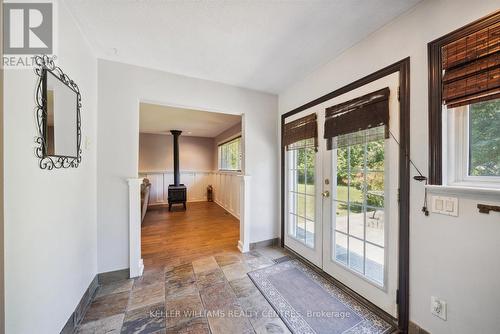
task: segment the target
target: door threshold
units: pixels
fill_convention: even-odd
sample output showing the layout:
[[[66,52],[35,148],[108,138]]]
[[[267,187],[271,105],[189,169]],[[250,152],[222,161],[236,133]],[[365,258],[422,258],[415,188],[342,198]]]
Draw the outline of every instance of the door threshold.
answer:
[[[388,333],[400,333],[398,326],[398,319],[392,316],[373,303],[357,293],[357,292],[353,290],[327,273],[321,268],[317,266],[296,252],[285,245],[283,248],[290,252],[293,256],[299,260],[313,270],[319,275],[335,285],[345,293],[359,302],[369,309],[372,312],[393,326],[392,330]]]

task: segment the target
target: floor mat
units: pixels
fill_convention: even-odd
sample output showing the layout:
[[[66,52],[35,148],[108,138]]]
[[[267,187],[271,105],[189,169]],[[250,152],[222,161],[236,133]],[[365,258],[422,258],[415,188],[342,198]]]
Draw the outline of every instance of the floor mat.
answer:
[[[298,260],[285,260],[266,268],[250,272],[248,275],[272,306],[288,327],[293,334],[354,334],[358,333],[371,334],[382,334],[389,333],[394,329],[390,324],[329,281],[322,277]]]

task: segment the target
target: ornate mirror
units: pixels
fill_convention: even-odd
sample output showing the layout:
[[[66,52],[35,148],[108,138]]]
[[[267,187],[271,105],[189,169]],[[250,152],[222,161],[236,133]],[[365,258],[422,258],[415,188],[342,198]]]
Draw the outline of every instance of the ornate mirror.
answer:
[[[36,62],[37,66],[35,70],[38,80],[36,95],[36,113],[38,132],[36,154],[39,159],[40,168],[45,169],[78,167],[81,160],[81,121],[80,116],[81,98],[78,86],[58,67],[54,63],[52,59],[46,56],[36,56]]]

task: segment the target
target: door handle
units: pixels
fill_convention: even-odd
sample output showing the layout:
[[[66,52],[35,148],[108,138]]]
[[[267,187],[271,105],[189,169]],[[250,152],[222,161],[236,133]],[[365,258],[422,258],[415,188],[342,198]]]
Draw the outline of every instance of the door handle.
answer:
[[[323,192],[322,191],[322,196],[326,198],[330,196],[330,192],[327,190]]]

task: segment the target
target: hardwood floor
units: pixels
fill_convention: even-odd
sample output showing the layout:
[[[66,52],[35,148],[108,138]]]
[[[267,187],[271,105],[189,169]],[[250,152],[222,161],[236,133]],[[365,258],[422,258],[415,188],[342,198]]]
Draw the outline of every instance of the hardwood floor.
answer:
[[[227,251],[238,252],[237,245],[239,238],[239,221],[214,202],[194,202],[188,204],[187,210],[183,211],[181,206],[173,207],[170,213],[167,208],[149,209],[142,225],[142,255],[146,271],[155,267],[174,266],[191,262],[196,259]]]

